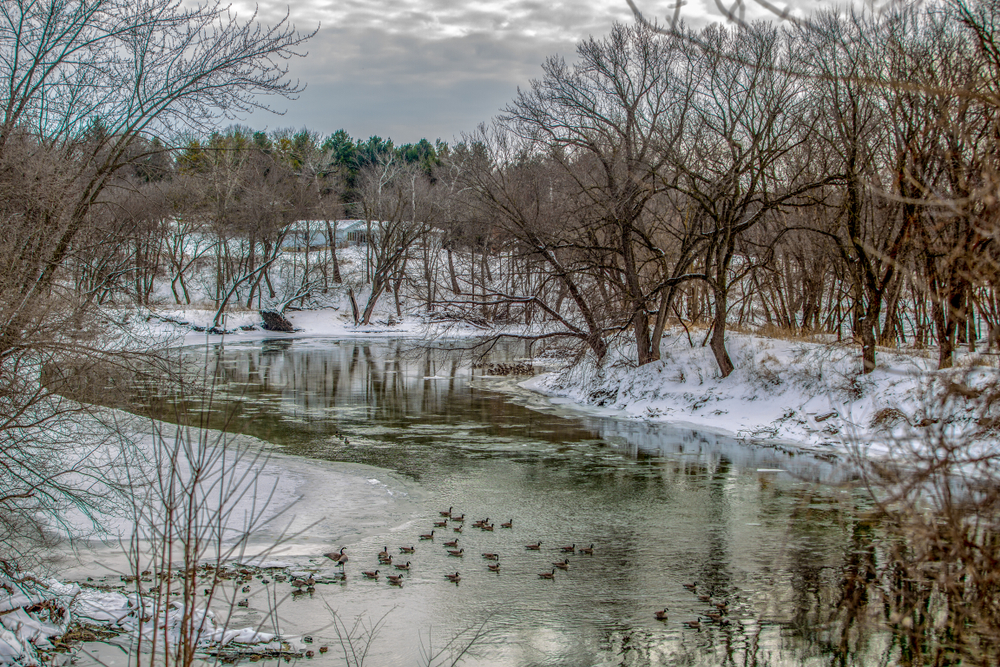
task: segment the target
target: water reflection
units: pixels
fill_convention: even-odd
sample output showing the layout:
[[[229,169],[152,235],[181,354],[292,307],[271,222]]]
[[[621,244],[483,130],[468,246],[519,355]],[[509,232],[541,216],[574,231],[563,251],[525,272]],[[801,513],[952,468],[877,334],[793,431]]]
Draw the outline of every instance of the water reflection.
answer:
[[[413,479],[426,491],[427,505],[387,533],[368,536],[351,545],[353,562],[372,566],[383,545],[412,544],[442,508],[453,506],[471,518],[514,519],[514,528],[486,533],[467,528],[459,537],[468,558],[451,559],[439,544],[421,544],[402,590],[351,577],[345,585],[319,589],[316,597],[293,599],[281,611],[291,623],[315,622],[329,604],[345,618],[391,612],[371,664],[413,664],[424,632],[434,625],[443,635],[490,616],[494,634],[466,664],[567,665],[642,664],[828,664],[841,647],[820,631],[839,603],[842,571],[859,565],[857,498],[848,491],[806,483],[836,474],[827,462],[773,448],[751,447],[711,432],[592,417],[576,417],[518,388],[511,378],[486,378],[460,355],[447,348],[412,350],[403,342],[281,341],[186,351],[191,367],[211,367],[212,405],[193,395],[181,400],[147,386],[144,398],[158,415],[231,428],[272,441],[299,456],[380,466]],[[594,556],[571,555],[571,569],[546,582],[537,576],[563,557],[555,546],[595,544]],[[501,574],[488,572],[478,555],[486,550],[501,553]],[[720,600],[728,603],[725,626],[710,623],[706,616]],[[525,351],[511,346],[495,351],[498,361],[518,360]],[[443,580],[443,573],[461,569],[464,581],[457,587]],[[669,607],[670,621],[654,620],[653,610]],[[702,617],[702,630],[688,630],[681,622]],[[523,545],[542,540],[541,552],[528,552]],[[847,663],[865,660],[840,653]],[[697,581],[695,594],[682,585]]]

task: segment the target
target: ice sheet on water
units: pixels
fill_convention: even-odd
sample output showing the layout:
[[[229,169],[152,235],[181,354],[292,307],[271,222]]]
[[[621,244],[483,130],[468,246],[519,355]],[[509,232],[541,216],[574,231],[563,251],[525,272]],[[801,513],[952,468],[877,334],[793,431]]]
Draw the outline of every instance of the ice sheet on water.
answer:
[[[79,591],[78,587],[50,581],[46,582],[29,575],[21,575],[12,578],[0,577],[0,665],[21,665],[28,666],[40,664],[35,648],[50,647],[49,639],[64,633],[70,617],[66,609],[73,594]],[[27,610],[34,606],[49,601],[53,602],[47,609],[32,613]]]
[[[16,591],[15,593],[6,595],[0,598],[0,613],[7,612],[14,609],[22,607],[26,607],[41,601],[41,596],[33,595],[28,595],[20,591]]]
[[[154,632],[165,630],[170,642],[179,642],[185,617],[189,615],[194,618],[193,626],[201,629],[196,641],[199,646],[206,647],[214,645],[225,646],[234,641],[247,644],[271,643],[277,635],[255,631],[251,628],[226,629],[217,623],[213,612],[200,608],[189,609],[179,601],[170,601],[165,604],[157,605],[155,600],[141,597],[137,594],[109,593],[89,590],[83,592],[74,603],[73,610],[77,615],[99,624],[120,628],[134,634],[141,634],[148,637]]]

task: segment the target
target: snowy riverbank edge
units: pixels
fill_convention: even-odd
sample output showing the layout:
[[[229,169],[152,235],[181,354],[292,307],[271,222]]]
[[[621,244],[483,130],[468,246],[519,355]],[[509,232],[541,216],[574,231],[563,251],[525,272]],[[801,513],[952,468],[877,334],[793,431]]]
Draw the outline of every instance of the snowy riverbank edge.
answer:
[[[984,407],[973,399],[941,401],[944,389],[958,381],[978,388],[997,380],[996,358],[977,355],[960,356],[956,368],[938,372],[929,352],[879,350],[877,367],[871,374],[861,375],[860,346],[848,343],[820,342],[804,339],[782,339],[744,333],[730,333],[726,344],[737,369],[727,378],[722,378],[710,349],[691,342],[683,329],[664,336],[660,360],[637,368],[623,349],[614,349],[600,366],[591,359],[519,383],[522,387],[590,411],[616,417],[693,426],[730,434],[748,442],[796,444],[802,449],[847,456],[883,457],[900,448],[919,447],[920,428],[929,424],[946,424],[956,436],[989,415],[981,414]]]

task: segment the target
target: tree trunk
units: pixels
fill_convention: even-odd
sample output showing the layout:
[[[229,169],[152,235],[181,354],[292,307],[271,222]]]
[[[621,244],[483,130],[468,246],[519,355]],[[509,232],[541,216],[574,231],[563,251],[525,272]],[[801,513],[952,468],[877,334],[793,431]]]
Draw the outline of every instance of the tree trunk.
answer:
[[[665,289],[662,296],[660,305],[654,325],[652,336],[652,343],[659,360],[659,349],[660,345],[669,315],[669,312],[673,304],[674,296],[676,289],[675,285]]]
[[[385,279],[376,274],[373,279],[371,293],[367,302],[361,319],[362,324],[369,325],[372,314],[379,298],[385,287]]]
[[[172,293],[175,299],[175,303],[180,306],[181,300],[176,288],[178,277],[176,274],[171,281],[170,285]]]
[[[453,254],[451,249],[449,246],[446,253],[447,254],[448,266],[451,280],[453,293],[456,295],[461,295],[462,293],[460,286],[457,279],[457,275],[453,260]]]
[[[631,319],[637,350],[637,361],[640,366],[658,360],[659,356],[659,347],[654,351],[651,346],[649,320],[646,301],[639,278],[632,241],[633,229],[631,221],[619,223],[621,229],[619,239],[626,290],[627,305],[632,311]]]
[[[639,365],[645,365],[659,359],[658,349],[654,352],[651,343],[649,324],[649,318],[644,308],[635,307],[632,322],[638,354],[637,359]]]
[[[328,241],[332,261],[333,281],[338,284],[342,284],[342,279],[336,249],[336,241],[337,221],[333,221],[332,228],[329,221],[326,222]]]
[[[728,377],[735,368],[729,356],[725,344],[725,338],[728,295],[725,290],[714,288],[715,312],[710,347],[714,355],[723,378]]]
[[[951,314],[953,298],[946,301],[935,299],[932,305],[932,316],[937,332],[939,351],[938,370],[953,368],[954,360],[956,328],[956,318]]]
[[[348,293],[352,309],[353,320],[356,327],[359,322],[359,310],[354,292],[353,287],[349,287]]]
[[[874,371],[876,366],[876,336],[875,332],[876,324],[878,318],[872,314],[867,314],[858,320],[857,324],[860,334],[862,349],[862,374],[868,374]]]

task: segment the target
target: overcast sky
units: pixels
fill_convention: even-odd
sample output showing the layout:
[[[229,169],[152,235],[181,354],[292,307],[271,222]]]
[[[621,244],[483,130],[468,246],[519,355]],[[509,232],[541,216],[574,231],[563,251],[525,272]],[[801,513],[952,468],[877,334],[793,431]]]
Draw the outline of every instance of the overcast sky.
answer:
[[[540,76],[542,61],[551,54],[573,59],[577,42],[588,37],[606,35],[614,21],[633,21],[632,13],[625,0],[289,0],[259,0],[259,19],[272,24],[288,10],[295,25],[304,31],[320,26],[318,34],[308,43],[308,57],[291,61],[291,75],[308,86],[297,100],[274,99],[272,106],[286,115],[256,113],[244,121],[254,128],[308,127],[324,136],[342,128],[358,139],[376,135],[394,140],[397,144],[440,138],[448,142],[496,115],[515,95],[517,88]],[[714,0],[688,0],[682,14],[690,24],[718,16]],[[673,0],[635,0],[646,17],[663,19],[672,12]],[[244,0],[233,4],[241,18],[251,15],[254,6]]]

